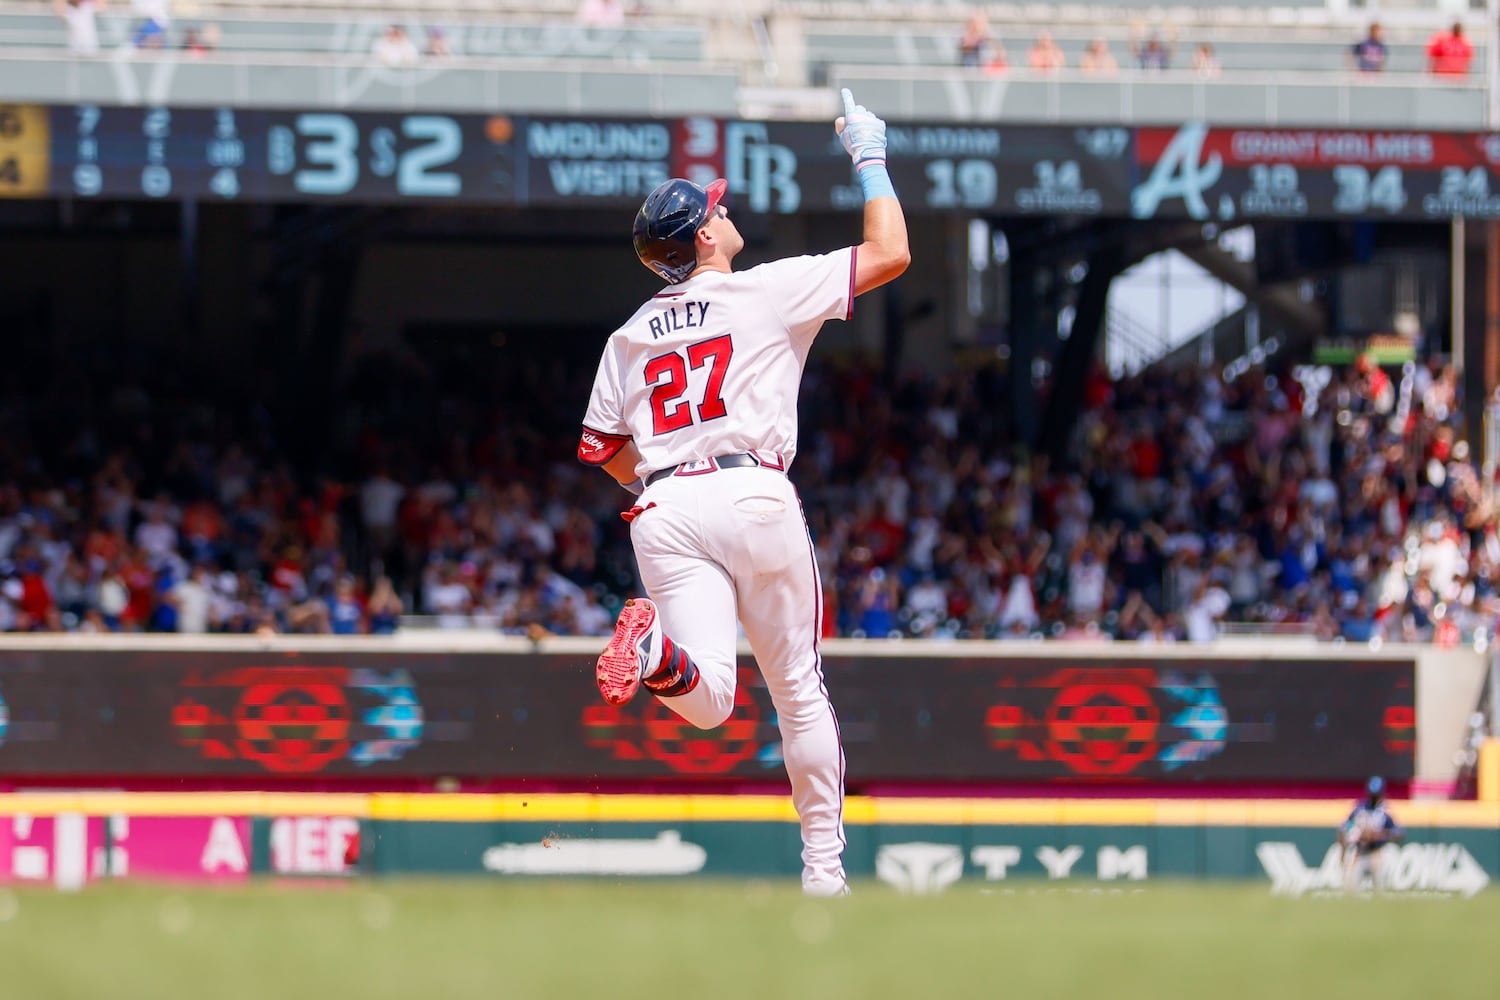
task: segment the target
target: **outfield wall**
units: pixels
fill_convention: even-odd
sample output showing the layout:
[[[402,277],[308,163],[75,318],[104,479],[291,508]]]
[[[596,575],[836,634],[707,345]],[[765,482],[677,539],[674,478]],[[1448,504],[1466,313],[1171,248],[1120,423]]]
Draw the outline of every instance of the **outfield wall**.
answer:
[[[78,885],[105,878],[241,882],[259,873],[282,877],[435,876],[505,879],[547,877],[795,879],[800,871],[798,828],[788,802],[782,796],[479,795],[389,794],[378,795],[35,793],[0,796],[0,882]],[[877,879],[909,892],[937,892],[963,880],[978,886],[1054,884],[1079,890],[1132,888],[1156,879],[1252,879],[1286,894],[1339,891],[1343,873],[1331,838],[1349,803],[1294,801],[853,799],[847,805],[845,866],[855,880]],[[1426,803],[1401,801],[1390,806],[1409,833],[1408,843],[1387,849],[1389,890],[1468,896],[1485,888],[1500,866],[1500,803]]]
[[[694,730],[654,699],[640,698],[621,710],[600,703],[591,676],[598,640],[527,641],[488,634],[439,632],[359,639],[116,636],[98,637],[9,636],[0,647],[0,782],[34,786],[84,775],[104,785],[137,779],[238,780],[271,788],[309,779],[493,779],[690,784],[780,780],[782,763],[773,707],[746,651],[735,712],[724,726],[707,733]],[[1358,784],[1371,772],[1432,787],[1449,782],[1488,664],[1473,651],[1236,641],[1205,646],[1078,643],[835,641],[824,645],[824,670],[840,716],[853,790],[888,783]]]

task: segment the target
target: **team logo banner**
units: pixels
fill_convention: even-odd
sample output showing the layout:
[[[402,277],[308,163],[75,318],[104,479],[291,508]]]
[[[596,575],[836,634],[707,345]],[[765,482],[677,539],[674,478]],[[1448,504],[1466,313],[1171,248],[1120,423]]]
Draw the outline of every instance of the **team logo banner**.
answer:
[[[0,661],[0,772],[16,775],[255,775],[299,779],[332,775],[551,779],[594,782],[600,779],[783,781],[782,750],[775,707],[751,659],[741,660],[735,708],[724,724],[707,732],[687,725],[658,700],[642,696],[620,709],[602,704],[594,687],[592,656],[568,653],[205,653],[34,651]],[[851,783],[886,780],[1188,783],[1209,780],[1357,782],[1376,772],[1400,782],[1414,773],[1414,663],[1411,659],[1283,660],[1164,658],[1102,654],[1065,662],[1041,656],[951,657],[825,655],[822,667],[839,716]]]
[[[332,762],[347,760],[361,766],[397,760],[420,744],[424,727],[423,710],[410,675],[402,669],[385,674],[367,669],[280,666],[241,668],[188,676],[182,684],[183,696],[173,708],[172,719],[179,742],[197,750],[205,760],[247,760],[273,772],[304,773],[325,770]]]

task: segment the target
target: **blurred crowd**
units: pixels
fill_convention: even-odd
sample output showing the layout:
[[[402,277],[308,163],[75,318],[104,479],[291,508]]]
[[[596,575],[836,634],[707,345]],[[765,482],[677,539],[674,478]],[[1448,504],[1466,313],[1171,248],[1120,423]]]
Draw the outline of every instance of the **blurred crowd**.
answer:
[[[1117,382],[1095,372],[1066,463],[1055,466],[1017,450],[1003,419],[1004,379],[992,370],[886,377],[868,366],[813,364],[804,385],[801,451],[792,470],[809,518],[825,589],[825,636],[873,637],[1110,638],[1146,641],[1210,640],[1228,619],[1308,632],[1324,639],[1450,641],[1488,635],[1500,604],[1500,541],[1472,453],[1457,432],[1459,411],[1454,372],[1436,362],[1387,368],[1363,360],[1350,366],[1247,371],[1227,380],[1221,369],[1152,370]],[[549,360],[508,366],[485,391],[443,388],[411,358],[383,358],[360,370],[340,406],[338,442],[310,464],[320,475],[297,475],[266,413],[252,400],[238,407],[124,377],[101,389],[65,377],[42,393],[10,392],[0,413],[0,630],[388,633],[408,614],[441,626],[490,628],[517,635],[607,634],[620,601],[638,590],[624,522],[616,515],[630,497],[572,456],[590,375]]]
[[[805,489],[833,616],[829,635],[1111,638],[1146,641],[1211,640],[1227,619],[1335,639],[1455,642],[1491,633],[1500,602],[1500,542],[1470,447],[1456,435],[1459,414],[1454,372],[1435,362],[1389,371],[1363,358],[1352,366],[1250,371],[1227,381],[1221,369],[1154,370],[1114,383],[1096,374],[1065,469],[1013,452],[983,433],[990,404],[971,379],[908,382],[889,405],[856,384],[809,395],[822,400],[866,399],[858,414],[826,426],[860,427],[861,440],[883,442],[877,452],[840,466],[840,435],[852,450],[849,431],[813,432],[798,466],[818,485]]]
[[[211,398],[161,364],[144,374],[111,374],[94,381],[74,371],[43,387],[14,381],[0,389],[0,630],[356,633],[393,631],[404,614],[432,615],[440,625],[486,625],[517,634],[598,632],[612,626],[613,612],[600,606],[599,596],[629,590],[631,565],[600,576],[610,557],[599,528],[607,513],[600,483],[570,484],[573,442],[559,431],[561,415],[540,422],[547,405],[524,395],[527,384],[541,394],[552,384],[533,369],[497,379],[493,387],[512,404],[481,410],[471,400],[420,391],[427,374],[409,361],[361,370],[343,403],[351,422],[339,445],[311,462],[322,474],[299,476],[268,410],[255,399]],[[452,433],[438,411],[467,408]],[[574,437],[580,399],[566,413]],[[554,428],[544,441],[534,435],[538,425]],[[592,493],[588,510],[573,500]]]
[[[1224,68],[1212,44],[1204,40],[1193,47],[1190,59],[1178,61],[1179,34],[1175,24],[1156,29],[1141,22],[1132,23],[1118,59],[1109,40],[1102,36],[1091,39],[1073,66],[1050,30],[1041,29],[1026,48],[1023,61],[1015,62],[998,32],[994,31],[984,11],[976,8],[966,18],[957,43],[959,64],[993,74],[1004,73],[1016,66],[1036,74],[1049,74],[1073,68],[1089,76],[1115,76],[1123,67],[1149,71],[1186,69],[1203,79],[1217,78]],[[1475,54],[1461,22],[1434,32],[1424,48],[1428,73],[1441,77],[1467,77]],[[1381,23],[1371,22],[1365,35],[1348,48],[1347,67],[1366,74],[1384,72],[1387,66],[1389,51]],[[1307,65],[1306,69],[1333,68]]]

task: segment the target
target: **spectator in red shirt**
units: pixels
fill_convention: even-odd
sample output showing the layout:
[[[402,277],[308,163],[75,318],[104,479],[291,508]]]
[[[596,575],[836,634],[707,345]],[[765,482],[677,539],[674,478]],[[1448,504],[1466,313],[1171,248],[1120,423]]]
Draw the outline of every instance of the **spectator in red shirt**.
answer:
[[[1473,56],[1473,48],[1464,33],[1462,23],[1455,22],[1450,30],[1436,32],[1429,41],[1427,51],[1430,72],[1435,75],[1448,76],[1466,76]]]
[[[287,545],[280,553],[273,565],[269,577],[270,586],[275,590],[282,592],[290,601],[299,602],[305,598],[307,589],[306,577],[303,571],[302,551],[297,545]]]
[[[143,629],[150,619],[155,600],[155,578],[147,563],[145,556],[139,549],[132,549],[120,567],[119,573],[129,592],[128,602],[121,616],[121,625],[128,630],[135,631]]]
[[[20,578],[21,588],[21,596],[17,602],[18,608],[30,617],[33,629],[49,629],[54,608],[52,595],[43,575],[40,561],[29,557],[22,565]]]
[[[1160,446],[1149,429],[1141,429],[1131,444],[1130,449],[1134,473],[1137,479],[1148,481],[1157,479],[1160,475],[1162,455]]]
[[[84,543],[84,556],[89,562],[89,569],[97,571],[114,564],[115,559],[119,558],[124,549],[124,542],[121,532],[113,531],[105,524],[96,522]]]
[[[1103,365],[1095,363],[1086,380],[1084,397],[1085,407],[1089,410],[1099,410],[1108,405],[1112,398],[1113,392],[1113,383]]]
[[[879,566],[888,565],[896,560],[905,538],[905,526],[891,521],[886,515],[881,505],[872,503],[866,506],[863,512],[865,516],[856,529],[856,537],[869,548],[872,561]]]
[[[1356,371],[1366,380],[1365,396],[1371,401],[1375,411],[1382,414],[1390,412],[1395,403],[1394,386],[1390,378],[1379,366],[1374,363],[1369,354],[1361,354],[1356,361]]]
[[[837,638],[839,634],[839,590],[835,583],[826,579],[823,583],[823,613],[820,630],[820,638],[827,639]]]
[[[200,498],[187,505],[183,512],[181,526],[181,535],[188,543],[195,558],[211,559],[217,554],[218,545],[224,533],[224,521],[219,506],[205,498]]]

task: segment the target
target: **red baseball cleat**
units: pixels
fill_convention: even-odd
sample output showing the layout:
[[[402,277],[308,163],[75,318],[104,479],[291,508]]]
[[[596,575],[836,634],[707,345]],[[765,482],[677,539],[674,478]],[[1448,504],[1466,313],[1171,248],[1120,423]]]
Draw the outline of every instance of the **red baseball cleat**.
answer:
[[[605,650],[598,659],[596,677],[599,689],[605,701],[612,705],[623,705],[629,702],[639,688],[642,678],[656,670],[662,655],[663,635],[656,607],[650,599],[636,598],[627,601],[619,615],[615,631]]]

